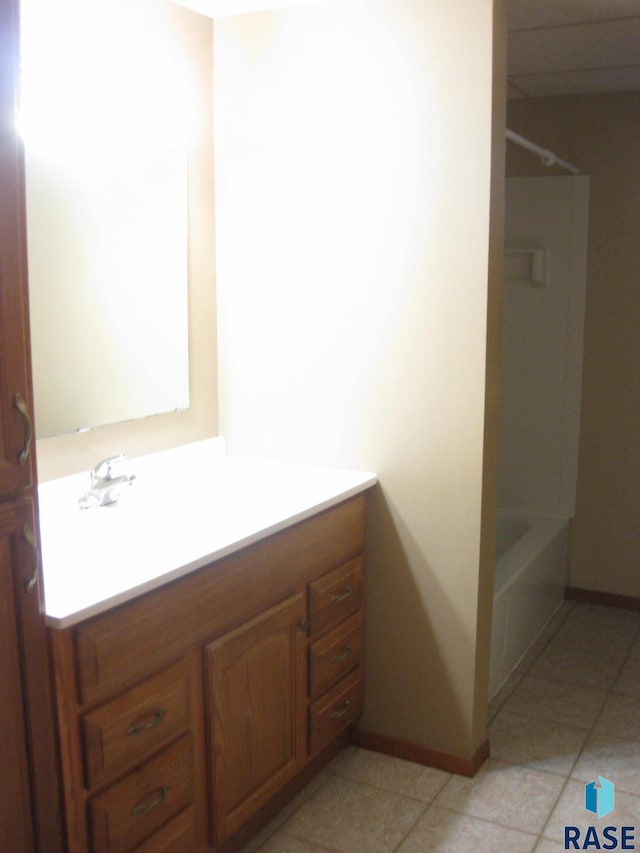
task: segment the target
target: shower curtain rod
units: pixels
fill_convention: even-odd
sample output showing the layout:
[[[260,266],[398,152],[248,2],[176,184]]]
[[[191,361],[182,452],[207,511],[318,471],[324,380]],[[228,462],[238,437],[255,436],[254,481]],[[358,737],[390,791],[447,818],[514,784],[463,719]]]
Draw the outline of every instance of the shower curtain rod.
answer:
[[[550,167],[556,165],[565,169],[575,175],[580,174],[580,169],[574,165],[558,157],[555,153],[536,144],[524,137],[506,128],[506,138],[511,141],[536,154],[540,157],[544,165]]]

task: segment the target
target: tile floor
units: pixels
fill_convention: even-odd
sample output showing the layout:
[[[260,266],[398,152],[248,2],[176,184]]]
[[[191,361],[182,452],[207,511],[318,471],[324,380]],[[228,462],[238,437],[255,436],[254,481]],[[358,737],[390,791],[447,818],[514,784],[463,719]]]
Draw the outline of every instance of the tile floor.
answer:
[[[636,844],[640,839],[640,612],[566,602],[490,705],[489,735],[492,755],[473,780],[357,748],[344,750],[242,853],[462,853],[553,853],[564,849],[564,825],[637,825]],[[602,774],[615,784],[615,816],[599,820],[584,810],[584,784]]]

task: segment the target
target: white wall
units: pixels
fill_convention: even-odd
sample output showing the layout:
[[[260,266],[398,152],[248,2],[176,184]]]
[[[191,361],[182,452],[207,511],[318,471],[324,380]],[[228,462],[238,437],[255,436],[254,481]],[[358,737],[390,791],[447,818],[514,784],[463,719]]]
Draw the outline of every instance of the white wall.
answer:
[[[317,5],[216,21],[214,31],[214,88],[221,430],[231,452],[375,470],[381,479],[369,519],[368,684],[364,729],[459,755],[470,756],[479,744],[473,742],[481,517],[490,189],[493,3],[489,0],[338,0]]]

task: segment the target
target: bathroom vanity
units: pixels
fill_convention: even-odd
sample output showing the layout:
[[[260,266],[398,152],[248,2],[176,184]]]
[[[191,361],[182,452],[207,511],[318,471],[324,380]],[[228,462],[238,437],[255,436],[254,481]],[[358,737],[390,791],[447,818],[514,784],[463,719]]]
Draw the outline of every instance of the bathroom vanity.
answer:
[[[376,478],[352,472],[331,471],[222,461],[217,468],[221,483],[226,483],[227,506],[210,515],[211,541],[200,535],[201,553],[172,568],[166,562],[159,576],[135,566],[122,573],[119,593],[97,582],[93,601],[87,591],[64,611],[55,584],[69,583],[69,572],[84,570],[86,579],[93,570],[89,554],[82,568],[59,564],[47,519],[47,498],[43,502],[43,555],[55,676],[70,851],[142,850],[147,851],[234,850],[249,830],[267,817],[270,809],[330,757],[363,706],[363,602],[366,492]],[[158,548],[190,535],[190,522],[182,523],[185,511],[204,525],[208,510],[199,494],[197,512],[189,513],[189,499],[176,500],[157,523]],[[83,512],[76,521],[89,524],[93,537],[103,524],[113,538],[112,524],[133,514],[137,504],[126,507],[127,494],[113,515],[108,507]],[[117,545],[95,542],[93,552],[106,551],[115,577]],[[124,564],[146,560],[133,546],[119,556]],[[241,509],[245,492],[244,529],[234,528],[230,518]],[[53,523],[62,542],[64,522]],[[147,542],[150,557],[157,548]]]

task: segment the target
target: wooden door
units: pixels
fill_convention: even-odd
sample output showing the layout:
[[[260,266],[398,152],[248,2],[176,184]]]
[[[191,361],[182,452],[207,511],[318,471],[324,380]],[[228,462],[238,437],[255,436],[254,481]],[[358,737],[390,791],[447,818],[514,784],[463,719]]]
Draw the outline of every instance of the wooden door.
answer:
[[[208,717],[212,789],[211,813],[214,817],[214,842],[219,843],[237,830],[298,771],[304,761],[306,740],[305,679],[305,600],[303,594],[297,594],[206,647]]]
[[[19,57],[18,0],[0,0],[0,300],[0,354],[2,362],[0,373],[0,496],[34,484],[33,456],[30,452],[32,440],[32,406],[27,284],[26,221],[24,194],[24,167],[22,145],[16,130],[16,121]]]

